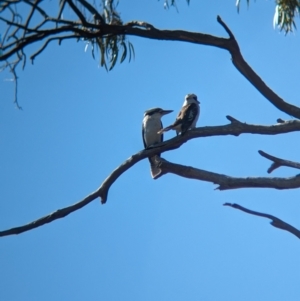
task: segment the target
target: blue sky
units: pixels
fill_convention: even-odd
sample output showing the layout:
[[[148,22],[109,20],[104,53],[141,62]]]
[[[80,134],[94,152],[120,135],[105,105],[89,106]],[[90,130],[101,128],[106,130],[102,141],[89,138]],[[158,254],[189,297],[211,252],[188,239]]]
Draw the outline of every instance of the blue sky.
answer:
[[[122,175],[110,189],[107,204],[103,205],[97,200],[65,218],[23,234],[0,238],[0,299],[5,301],[42,300],[247,300],[300,300],[299,279],[300,274],[299,241],[292,234],[272,228],[266,220],[223,206],[225,202],[237,203],[251,209],[272,214],[299,228],[299,190],[277,191],[269,189],[247,189],[219,192],[213,184],[167,175],[156,181],[151,179],[147,160],[143,160]],[[197,126],[222,125],[227,123],[226,114],[245,122],[255,124],[275,124],[277,118],[290,119],[287,115],[279,111],[260,95],[232,65],[229,53],[215,48],[176,42],[158,41],[129,37],[135,48],[136,57],[132,63],[125,62],[108,73],[92,57],[90,51],[84,52],[85,44],[67,41],[60,46],[54,43],[23,71],[19,70],[19,102],[24,111],[17,110],[13,104],[13,86],[10,73],[0,73],[0,148],[0,230],[21,225],[76,202],[95,190],[112,171],[131,155],[142,149],[141,126],[144,110],[158,106],[176,111],[163,119],[165,126],[173,121],[187,93],[196,93],[201,103],[201,115]],[[131,1],[120,1],[119,10],[124,21],[137,20],[146,21],[161,29],[181,29],[228,37],[216,20],[218,13],[235,34],[245,59],[272,89],[287,101],[300,106],[298,95],[299,49],[299,31],[287,36],[272,27],[274,8],[273,1],[251,2],[249,10],[244,2],[238,15],[233,1],[191,1],[190,7],[182,0],[178,2],[179,13],[174,9],[164,10],[162,1]],[[243,135],[239,137],[214,137],[194,140],[171,152],[164,153],[163,157],[173,162],[234,176],[266,176],[270,163],[256,152],[260,149],[279,157],[299,161],[298,132],[281,136]],[[273,176],[293,176],[298,172],[285,167],[275,171]],[[55,11],[56,1],[45,3]],[[165,139],[173,138],[174,132],[167,132]],[[27,49],[27,54],[37,49],[36,45]]]

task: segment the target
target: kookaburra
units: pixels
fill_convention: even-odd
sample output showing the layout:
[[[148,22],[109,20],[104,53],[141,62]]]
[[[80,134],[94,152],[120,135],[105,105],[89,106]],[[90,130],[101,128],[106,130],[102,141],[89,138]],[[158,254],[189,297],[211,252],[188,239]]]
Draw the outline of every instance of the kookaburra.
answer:
[[[161,129],[158,133],[162,133],[171,130],[176,130],[177,136],[180,132],[182,136],[187,130],[192,129],[196,127],[196,124],[200,114],[200,105],[199,107],[200,102],[197,100],[197,96],[194,94],[187,94],[184,101],[183,105],[174,123],[171,125],[165,128]]]
[[[144,147],[147,148],[163,141],[163,133],[158,133],[163,127],[161,117],[174,111],[172,110],[164,110],[160,108],[153,108],[145,111],[142,125],[142,135]],[[149,158],[151,169],[151,175],[154,179],[162,172],[157,166],[156,160],[161,156],[158,154],[150,158]]]

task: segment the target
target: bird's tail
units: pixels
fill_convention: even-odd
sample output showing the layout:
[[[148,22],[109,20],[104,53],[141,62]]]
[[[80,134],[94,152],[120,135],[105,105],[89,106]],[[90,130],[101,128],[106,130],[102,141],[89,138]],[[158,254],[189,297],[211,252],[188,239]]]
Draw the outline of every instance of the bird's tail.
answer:
[[[158,155],[156,155],[154,156],[150,158],[149,157],[150,165],[150,172],[153,179],[155,179],[160,175],[162,171],[161,170],[157,165],[157,164],[159,161],[160,156]]]
[[[171,126],[169,126],[165,128],[164,128],[157,132],[159,134],[163,134],[161,133],[166,132],[172,129],[173,128],[172,124]]]

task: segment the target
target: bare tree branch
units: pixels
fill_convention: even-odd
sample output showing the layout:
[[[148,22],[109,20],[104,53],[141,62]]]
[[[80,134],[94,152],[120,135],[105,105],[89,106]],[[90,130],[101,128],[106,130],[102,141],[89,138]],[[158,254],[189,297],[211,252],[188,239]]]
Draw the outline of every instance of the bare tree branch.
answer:
[[[64,26],[51,30],[40,30],[39,33],[30,35],[25,38],[18,41],[12,43],[4,47],[2,47],[2,50],[7,50],[5,49],[12,47],[10,46],[15,46],[15,47],[11,49],[6,53],[2,53],[4,54],[0,56],[0,61],[3,61],[11,57],[19,51],[29,45],[37,41],[42,40],[51,36],[52,35],[66,33],[75,33],[77,34],[76,38],[77,40],[80,36],[80,35],[85,31],[70,25],[66,25],[68,26]],[[26,29],[29,31],[34,31],[36,30]]]
[[[300,108],[296,106],[290,104],[286,102],[267,86],[264,82],[255,72],[248,64],[244,59],[241,53],[237,42],[232,33],[229,29],[227,25],[223,22],[219,15],[216,20],[225,28],[230,37],[229,41],[227,44],[227,49],[232,56],[232,61],[234,65],[247,80],[267,99],[277,108],[282,111],[296,118],[300,119]]]
[[[103,18],[95,8],[86,1],[84,0],[78,0],[86,9],[90,11],[90,12],[93,16],[95,18],[101,22],[103,24],[105,24],[105,22]]]
[[[189,138],[190,139],[202,137],[230,135],[238,136],[241,134],[252,133],[250,134],[273,135],[282,134],[297,131],[299,131],[300,125],[300,120],[291,120],[284,123],[280,123],[268,126],[243,123],[236,119],[230,116],[225,116],[231,123],[227,125],[219,126],[211,126],[201,127],[197,128],[192,131],[188,131],[183,137]]]
[[[58,14],[57,19],[61,19],[62,14],[65,7],[66,1],[67,0],[61,0],[60,2],[60,6]],[[57,29],[57,25],[56,23],[56,27]]]
[[[85,17],[73,2],[72,0],[67,0],[65,1],[69,4],[72,9],[76,14],[80,20],[83,25],[86,25],[87,23],[87,21]]]
[[[222,26],[225,30],[229,36],[231,38],[229,39],[235,40],[235,38],[232,32],[227,25],[223,21],[220,16],[217,16],[217,20]]]
[[[85,206],[100,196],[102,204],[106,203],[109,189],[118,178],[126,171],[138,162],[146,158],[151,157],[156,154],[176,149],[189,140],[201,137],[232,135],[236,136],[247,133],[273,135],[296,131],[300,131],[300,121],[296,120],[270,126],[249,125],[240,122],[233,117],[227,116],[231,124],[221,126],[201,127],[187,132],[182,136],[178,136],[145,150],[143,150],[133,155],[116,168],[103,182],[97,190],[82,200],[75,204],[58,210],[37,220],[25,225],[7,230],[0,231],[0,237],[9,235],[18,234],[28,231],[60,218],[62,218],[73,212]],[[161,160],[160,165],[164,174],[170,172],[184,177],[197,179],[204,181],[208,181],[218,185],[220,190],[251,187],[266,187],[280,189],[300,188],[300,177],[287,178],[236,178],[194,168],[180,165]]]
[[[43,46],[36,52],[30,56],[30,59],[32,64],[34,63],[34,59],[42,52],[43,52],[46,47],[47,47],[49,43],[55,40],[58,40],[59,46],[63,40],[78,38],[74,35],[66,35],[68,36],[55,37],[47,39]]]
[[[47,18],[48,18],[48,16],[46,12],[38,5],[37,5],[33,3],[29,1],[31,0],[24,0],[22,1],[26,3],[31,6],[32,6],[40,13],[42,17]],[[39,2],[43,1],[41,0],[39,1],[37,2]]]
[[[225,190],[245,188],[263,188],[286,189],[291,189],[300,188],[300,176],[285,178],[251,177],[243,178],[233,177],[226,175],[216,173],[203,170],[189,166],[186,166],[169,162],[163,159],[158,166],[161,168],[163,174],[172,173],[182,177],[204,181],[219,185],[216,189],[221,190]]]
[[[0,232],[0,237],[11,235],[18,234],[31,230],[46,224],[58,219],[63,218],[69,214],[85,206],[98,197],[98,191],[96,191],[83,199],[79,202],[67,207],[60,209],[56,210],[55,212],[51,213],[50,214],[32,222],[19,227],[15,227],[7,230],[1,231]]]
[[[28,16],[24,26],[25,26],[25,28],[28,28],[30,21],[34,13],[38,6],[39,2],[41,2],[41,0],[35,0],[33,4],[32,8]],[[23,33],[23,38],[25,37],[26,33],[26,29],[25,29]]]
[[[19,105],[17,97],[18,95],[18,77],[16,73],[16,68],[17,64],[13,64],[15,65],[10,66],[10,72],[12,73],[15,85],[14,98],[14,104],[15,104],[17,108],[22,110],[22,107]],[[20,63],[20,56],[19,58],[18,57]]]
[[[300,169],[300,163],[295,162],[283,159],[277,158],[279,157],[272,156],[260,150],[258,151],[260,155],[272,161],[274,161],[273,162],[267,171],[269,173],[282,166],[290,167],[298,169]]]
[[[300,231],[294,227],[278,218],[272,215],[258,212],[250,210],[237,204],[225,203],[224,206],[229,206],[236,209],[240,210],[249,214],[267,218],[273,220],[269,223],[273,226],[280,229],[285,230],[293,234],[300,239]]]

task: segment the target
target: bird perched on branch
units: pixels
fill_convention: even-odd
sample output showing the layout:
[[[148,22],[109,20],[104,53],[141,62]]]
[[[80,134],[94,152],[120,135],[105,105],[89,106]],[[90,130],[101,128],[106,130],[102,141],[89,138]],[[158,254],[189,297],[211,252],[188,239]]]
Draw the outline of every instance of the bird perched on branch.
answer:
[[[158,132],[159,134],[170,130],[176,130],[176,131],[177,136],[180,132],[182,136],[187,130],[192,129],[196,127],[196,124],[200,114],[200,105],[199,107],[200,102],[197,100],[197,96],[194,94],[188,94],[185,96],[185,100],[181,109],[174,123],[171,125],[167,127],[162,129]]]
[[[147,148],[163,141],[163,133],[158,133],[163,127],[161,119],[164,115],[171,113],[174,110],[164,110],[160,108],[153,108],[145,111],[142,125],[142,135],[144,147]],[[157,161],[159,160],[160,154],[158,154],[150,158],[149,158],[151,170],[151,176],[155,179],[161,172],[160,168],[157,167]]]

